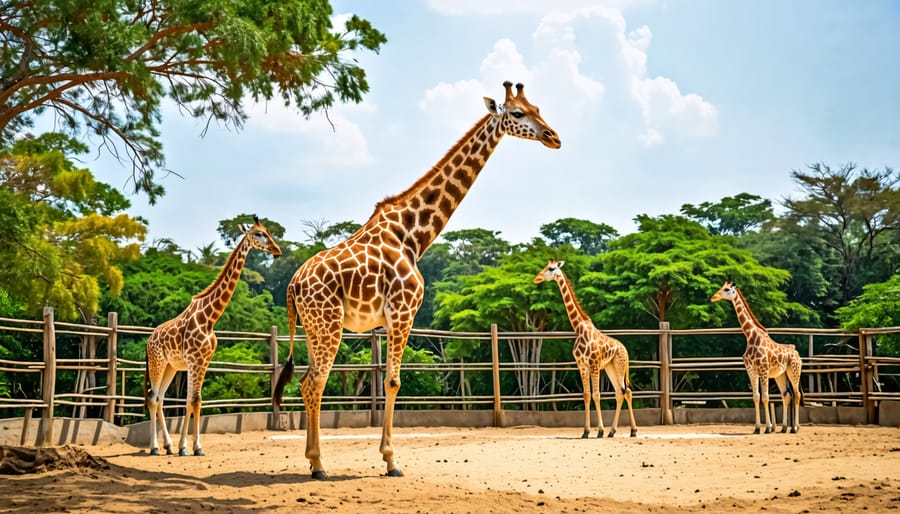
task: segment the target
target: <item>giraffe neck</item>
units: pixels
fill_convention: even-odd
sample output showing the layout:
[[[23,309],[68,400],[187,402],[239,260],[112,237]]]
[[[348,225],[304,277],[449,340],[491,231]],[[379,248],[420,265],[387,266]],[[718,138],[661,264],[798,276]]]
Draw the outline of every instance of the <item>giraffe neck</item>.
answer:
[[[750,308],[748,303],[739,288],[737,294],[733,301],[737,317],[742,329],[747,339],[748,345],[755,345],[761,342],[758,336],[760,332],[765,333],[765,327],[758,321]]]
[[[555,280],[559,286],[564,304],[571,324],[574,330],[580,324],[585,322],[593,324],[590,318],[581,307],[574,293],[574,291],[568,278],[565,274],[560,274],[559,278]]]
[[[212,326],[219,319],[227,306],[234,293],[251,246],[249,237],[244,236],[229,257],[215,280],[203,291],[193,297],[193,303],[197,304],[197,310],[203,312],[208,323]]]
[[[380,209],[389,220],[400,224],[403,243],[418,260],[442,231],[483,168],[503,135],[499,129],[501,121],[490,115],[486,115],[473,126],[433,167],[404,192],[385,199],[376,206],[376,214],[372,218],[373,223]]]

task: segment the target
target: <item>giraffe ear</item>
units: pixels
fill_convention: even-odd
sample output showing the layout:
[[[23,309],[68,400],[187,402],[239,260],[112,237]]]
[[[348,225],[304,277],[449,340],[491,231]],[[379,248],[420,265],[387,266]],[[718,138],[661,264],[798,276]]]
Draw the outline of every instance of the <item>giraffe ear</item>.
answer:
[[[258,215],[254,214],[253,219],[254,219],[254,223],[258,225],[259,223]]]
[[[503,112],[503,107],[498,105],[494,99],[487,97],[483,97],[486,108],[489,113],[495,116],[501,116]]]
[[[565,263],[565,261],[563,260],[559,261],[558,260],[557,264],[559,268],[563,267],[563,266]]]
[[[239,228],[243,234],[244,234],[248,233],[250,229],[251,228],[244,224],[241,224],[240,223]]]

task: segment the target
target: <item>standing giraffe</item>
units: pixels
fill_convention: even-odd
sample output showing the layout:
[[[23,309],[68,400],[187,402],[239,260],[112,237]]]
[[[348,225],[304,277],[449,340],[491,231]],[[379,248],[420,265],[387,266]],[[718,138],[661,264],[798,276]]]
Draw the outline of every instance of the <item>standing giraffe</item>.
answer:
[[[273,393],[273,402],[277,414],[285,385],[292,378],[294,333],[298,314],[306,332],[309,368],[301,380],[301,392],[308,418],[305,456],[309,459],[314,480],[327,478],[321,459],[319,436],[319,416],[323,391],[342,337],[342,327],[359,333],[383,326],[387,333],[387,373],[384,381],[385,405],[380,451],[387,466],[387,476],[403,476],[395,462],[392,438],[394,405],[400,386],[401,358],[416,314],[423,300],[424,282],[416,263],[444,228],[504,135],[539,141],[549,148],[560,148],[560,139],[539,114],[539,109],[526,99],[521,83],[516,85],[517,93],[513,95],[511,82],[505,82],[505,104],[499,105],[491,98],[484,99],[488,111],[447,153],[439,162],[402,193],[388,197],[376,205],[373,215],[359,230],[345,241],[310,258],[297,271],[287,288],[287,306],[289,321],[290,351]]]
[[[279,257],[281,251],[268,229],[259,223],[254,215],[254,225],[248,229],[242,226],[244,234],[213,283],[202,292],[194,296],[188,306],[176,317],[158,326],[148,339],[146,351],[145,404],[150,414],[150,455],[159,455],[157,436],[157,416],[162,430],[167,454],[172,454],[171,447],[172,442],[164,420],[163,405],[165,393],[177,371],[187,370],[188,381],[187,402],[179,446],[179,455],[187,456],[187,427],[193,413],[194,455],[204,455],[201,448],[199,426],[202,385],[206,371],[217,346],[214,326],[226,308],[235,290],[249,251],[253,247]]]
[[[623,399],[627,401],[631,426],[630,436],[635,438],[637,431],[632,405],[632,392],[628,375],[629,358],[627,350],[621,342],[598,330],[578,302],[570,282],[562,270],[565,261],[555,261],[551,259],[543,270],[535,276],[534,283],[539,284],[546,280],[552,280],[558,284],[569,319],[576,336],[573,353],[582,380],[585,420],[583,438],[589,438],[591,426],[590,405],[592,396],[597,411],[599,426],[598,437],[602,437],[604,428],[600,403],[601,398],[599,384],[601,370],[605,370],[614,389],[616,400],[616,408],[614,418],[607,437],[613,437],[616,433]]]
[[[712,296],[711,301],[727,300],[733,303],[737,317],[747,341],[743,359],[751,384],[753,396],[755,416],[755,434],[760,433],[760,422],[759,405],[761,384],[763,409],[765,413],[766,428],[765,433],[774,432],[774,420],[770,420],[769,406],[769,378],[774,379],[780,391],[783,405],[783,432],[787,431],[789,414],[791,418],[791,433],[796,433],[799,428],[799,416],[802,391],[800,387],[800,381],[802,362],[799,354],[794,345],[778,343],[771,339],[766,329],[756,318],[739,288],[733,282],[728,281]],[[792,407],[788,403],[787,395],[792,396]]]

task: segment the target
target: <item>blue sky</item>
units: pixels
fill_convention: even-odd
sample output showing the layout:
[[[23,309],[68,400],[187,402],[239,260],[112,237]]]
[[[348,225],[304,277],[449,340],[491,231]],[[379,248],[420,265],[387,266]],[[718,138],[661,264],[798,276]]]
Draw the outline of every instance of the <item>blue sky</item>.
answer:
[[[504,138],[446,229],[486,228],[514,244],[539,236],[540,225],[568,216],[611,225],[623,234],[633,232],[635,215],[677,214],[682,204],[717,200],[745,192],[776,201],[797,193],[789,173],[819,161],[836,167],[850,161],[869,168],[900,167],[900,65],[900,3],[889,1],[626,1],[447,0],[382,2],[340,0],[332,2],[337,19],[350,12],[368,19],[389,38],[381,53],[356,55],[368,74],[371,90],[362,104],[336,107],[331,113],[334,130],[321,115],[307,120],[276,102],[250,107],[251,118],[240,133],[214,126],[201,138],[203,124],[166,109],[162,128],[168,167],[181,175],[162,179],[168,193],[153,207],[142,196],[133,196],[131,213],[150,220],[150,239],[169,238],[188,250],[216,241],[218,220],[254,212],[285,225],[288,240],[304,241],[304,220],[365,222],[378,201],[405,188],[432,166],[484,112],[483,95],[503,100],[502,80],[524,83],[527,96],[560,135],[563,147],[552,151],[535,142]],[[88,164],[105,182],[124,187],[130,171],[104,158]]]

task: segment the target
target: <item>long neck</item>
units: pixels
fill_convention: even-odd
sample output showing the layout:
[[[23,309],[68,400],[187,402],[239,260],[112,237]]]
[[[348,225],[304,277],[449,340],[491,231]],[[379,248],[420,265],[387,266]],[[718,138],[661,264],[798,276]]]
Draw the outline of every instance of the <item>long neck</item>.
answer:
[[[421,257],[441,232],[473,184],[502,137],[499,120],[487,114],[473,126],[432,168],[405,191],[380,202],[376,208],[376,218],[379,210],[383,210],[387,218],[399,223],[404,234],[404,243],[417,258]]]
[[[573,289],[569,280],[565,274],[561,274],[560,277],[555,279],[559,287],[566,310],[571,324],[574,330],[580,324],[584,322],[592,323],[589,316],[583,310],[578,302]]]
[[[201,303],[199,307],[205,311],[208,322],[213,325],[221,316],[228,304],[234,293],[251,246],[250,239],[246,235],[241,240],[230,256],[215,280],[203,291],[193,297],[194,301]]]
[[[748,303],[740,290],[737,290],[737,294],[732,302],[735,308],[737,318],[746,337],[747,335],[748,344],[751,344],[751,335],[755,335],[759,331],[765,332],[765,328],[757,319],[750,308]]]

